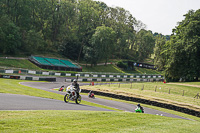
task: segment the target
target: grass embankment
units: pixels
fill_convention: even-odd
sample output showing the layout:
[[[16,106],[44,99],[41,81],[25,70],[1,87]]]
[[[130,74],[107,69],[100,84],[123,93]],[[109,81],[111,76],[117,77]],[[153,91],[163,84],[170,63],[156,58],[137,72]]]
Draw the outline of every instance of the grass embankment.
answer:
[[[182,133],[191,133],[191,132],[195,133],[199,132],[200,128],[200,122],[196,121],[192,121],[172,118],[146,114],[140,114],[124,112],[106,112],[84,111],[0,111],[0,126],[1,132],[13,132],[17,133],[26,132],[72,132],[86,133],[97,132],[106,132],[106,133],[110,132],[114,133],[119,132],[144,132],[151,133],[158,132],[167,133],[171,132]]]
[[[163,74],[162,71],[158,71],[150,69],[143,68],[137,67],[136,66],[134,71],[130,71],[126,70],[124,72],[128,73],[141,74],[147,74],[148,75],[149,74],[150,75],[154,74],[152,75],[159,74]]]
[[[0,79],[0,93],[6,93],[15,94],[26,95],[40,97],[52,99],[55,99],[63,101],[64,96],[59,94],[54,93],[42,90],[30,87],[29,87],[19,84],[19,82],[29,82],[27,81],[20,80],[6,79]],[[92,103],[85,101],[81,101],[81,104],[93,106],[97,107],[104,108],[112,110],[120,111],[120,110],[105,106],[93,103]]]
[[[30,60],[24,59],[8,59],[0,58],[0,66],[11,67],[16,68],[20,68],[34,70],[42,70],[42,69],[38,67],[29,61]]]
[[[101,65],[99,66],[91,67],[89,66],[85,67],[87,66],[82,66],[83,68],[83,72],[100,72],[115,73],[125,73],[123,74],[127,73],[142,74],[162,74],[162,72],[160,71],[158,71],[150,69],[135,67],[135,70],[122,70],[118,67],[115,65],[109,65],[103,66],[105,65]]]
[[[85,86],[81,88],[83,89],[87,89],[113,93],[127,96],[131,96],[135,97],[157,101],[165,103],[172,104],[200,111],[200,99],[196,99],[194,98],[196,94],[200,92],[200,89],[196,87],[187,86],[171,84],[166,84],[159,82],[149,82],[145,83],[134,83],[133,82],[132,87],[130,83],[128,84],[111,84],[105,85],[89,86]],[[185,94],[184,95],[184,96],[181,95]],[[142,89],[143,87],[143,91]],[[184,89],[184,93],[183,91]]]
[[[84,72],[95,72],[112,73],[126,73],[143,74],[160,74],[162,73],[154,70],[142,68],[138,68],[136,67],[134,71],[124,71],[119,68],[116,66],[112,64],[107,64],[109,65],[100,65],[92,67],[89,64],[87,67],[84,65],[82,65],[83,71]],[[38,67],[34,64],[29,61],[30,60],[24,59],[12,59],[0,58],[0,66],[2,67],[19,68],[27,69],[32,70],[37,70],[50,71],[63,72],[67,72],[65,71],[60,71],[52,70],[42,69]],[[74,73],[72,72],[71,72],[69,73]]]
[[[10,59],[0,58],[0,66],[5,67],[21,68],[25,69],[34,70],[44,70],[45,72],[45,70],[38,67],[29,61],[30,60],[24,59]],[[117,69],[113,66],[115,65],[105,65],[107,66],[102,65],[91,67],[88,64],[87,68],[86,66],[82,66],[83,68],[83,72],[102,72],[117,73],[121,73],[120,69]],[[57,70],[47,70],[46,68],[46,71],[55,71]],[[58,71],[61,72],[67,72],[65,71]]]
[[[122,73],[120,69],[116,69],[114,65],[110,64],[106,65],[107,66],[103,65],[99,65],[91,67],[90,65],[86,66],[82,66],[83,70],[83,72],[100,72],[115,73]]]

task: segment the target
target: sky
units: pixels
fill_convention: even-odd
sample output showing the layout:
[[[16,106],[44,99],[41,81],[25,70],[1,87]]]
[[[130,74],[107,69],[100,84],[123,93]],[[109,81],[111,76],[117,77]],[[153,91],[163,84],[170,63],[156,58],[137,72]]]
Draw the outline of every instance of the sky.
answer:
[[[128,11],[138,20],[142,21],[147,26],[146,30],[151,30],[153,33],[156,32],[160,33],[164,35],[171,35],[172,33],[172,29],[176,27],[177,26],[177,22],[184,20],[184,14],[187,14],[188,11],[192,9],[195,10],[200,9],[200,0],[94,0],[97,1],[101,1],[105,3],[110,7],[121,7]]]

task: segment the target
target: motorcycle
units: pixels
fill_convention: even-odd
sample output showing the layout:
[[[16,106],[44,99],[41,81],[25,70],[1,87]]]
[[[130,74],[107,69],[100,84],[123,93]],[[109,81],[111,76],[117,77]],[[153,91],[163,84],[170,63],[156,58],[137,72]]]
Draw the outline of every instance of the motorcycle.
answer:
[[[81,96],[79,95],[78,99],[77,96],[77,94],[75,90],[77,89],[73,88],[75,87],[71,85],[69,86],[68,86],[66,90],[67,92],[68,93],[64,96],[64,100],[67,104],[71,99],[71,101],[75,101],[77,105],[78,104],[81,102]],[[81,88],[79,92],[80,93],[81,92]]]
[[[64,89],[64,85],[60,87],[58,91],[63,91]]]
[[[88,94],[89,99],[90,98],[93,98],[94,100],[95,97],[93,92],[92,94],[91,90]]]
[[[137,107],[135,110],[136,113],[144,113],[144,109],[141,107]]]

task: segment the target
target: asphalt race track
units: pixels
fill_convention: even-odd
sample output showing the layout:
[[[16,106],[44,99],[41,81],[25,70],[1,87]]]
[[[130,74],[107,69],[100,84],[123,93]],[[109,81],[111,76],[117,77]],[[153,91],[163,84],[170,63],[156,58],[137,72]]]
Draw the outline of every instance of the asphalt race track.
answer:
[[[81,110],[102,111],[112,111],[110,110],[96,107],[80,104],[79,105],[72,101],[69,102],[71,103],[66,103],[63,101],[56,100],[52,99],[42,98],[30,96],[12,94],[8,94],[0,93],[0,110]],[[133,112],[136,107],[136,105],[120,102],[111,100],[107,100],[98,98],[92,99],[93,98],[89,98],[85,95],[82,95],[82,100],[91,102],[115,108],[129,112]],[[53,88],[58,88],[62,86],[63,84],[66,87],[72,83],[60,82],[21,82],[20,84],[31,87],[36,88],[55,93],[60,94],[64,96],[67,93],[53,90]],[[152,114],[157,115],[170,117],[184,119],[190,120],[189,119],[179,116],[171,114],[156,110],[144,107],[144,112],[148,114]],[[85,84],[79,83],[80,85],[84,85]]]
[[[51,99],[37,97],[31,96],[22,95],[12,94],[8,94],[0,93],[0,110],[84,110],[101,111],[112,111],[106,109],[94,107],[93,106],[81,105],[83,104],[78,105],[74,103],[66,103],[63,101]]]

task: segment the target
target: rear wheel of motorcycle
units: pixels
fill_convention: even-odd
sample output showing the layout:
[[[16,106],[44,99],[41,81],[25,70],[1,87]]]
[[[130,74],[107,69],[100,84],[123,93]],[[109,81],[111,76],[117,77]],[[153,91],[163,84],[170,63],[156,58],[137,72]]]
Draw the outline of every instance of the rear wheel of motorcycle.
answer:
[[[66,94],[64,97],[64,100],[67,104],[69,101],[69,94]]]
[[[76,104],[80,104],[81,100],[81,96],[79,94],[79,96],[76,100]]]

